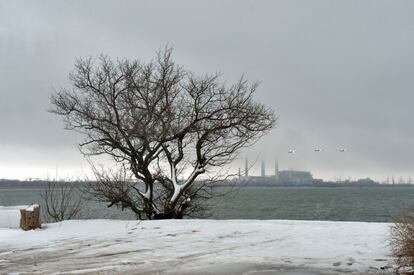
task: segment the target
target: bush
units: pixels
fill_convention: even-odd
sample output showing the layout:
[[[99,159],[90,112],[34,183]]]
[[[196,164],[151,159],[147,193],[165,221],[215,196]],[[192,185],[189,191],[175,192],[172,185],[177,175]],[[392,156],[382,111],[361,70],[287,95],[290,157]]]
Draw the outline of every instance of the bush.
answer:
[[[81,212],[85,201],[82,195],[82,191],[78,187],[78,182],[61,181],[63,182],[49,181],[47,187],[43,189],[40,195],[43,199],[44,218],[48,222],[58,222],[66,220],[81,218]]]
[[[399,274],[414,274],[414,209],[410,209],[403,215],[399,217],[394,219],[394,224],[391,228],[391,243],[393,255],[396,259],[396,264],[398,265],[397,272]]]

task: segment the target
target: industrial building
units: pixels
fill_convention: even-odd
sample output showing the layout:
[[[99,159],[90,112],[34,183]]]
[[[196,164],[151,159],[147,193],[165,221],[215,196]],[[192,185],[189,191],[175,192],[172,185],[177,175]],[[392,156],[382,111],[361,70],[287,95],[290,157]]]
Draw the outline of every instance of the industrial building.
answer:
[[[275,161],[274,174],[267,176],[266,173],[266,162],[262,159],[261,166],[261,175],[257,176],[249,175],[250,166],[249,168],[248,158],[245,162],[244,176],[239,168],[239,176],[238,181],[246,185],[259,186],[257,185],[266,186],[297,186],[312,185],[314,180],[312,174],[307,171],[285,170],[279,171],[279,166],[277,161]]]

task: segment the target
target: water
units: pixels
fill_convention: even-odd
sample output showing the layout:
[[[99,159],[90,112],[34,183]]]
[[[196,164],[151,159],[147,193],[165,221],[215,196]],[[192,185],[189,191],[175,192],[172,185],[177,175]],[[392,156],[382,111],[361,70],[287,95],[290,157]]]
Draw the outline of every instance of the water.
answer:
[[[400,187],[382,187],[360,188],[356,187],[344,188],[296,188],[290,187],[280,188],[246,187],[222,197],[215,198],[209,202],[210,210],[208,218],[219,219],[279,219],[312,220],[353,221],[386,222],[390,222],[393,218],[404,210],[414,205],[414,188]],[[42,203],[39,189],[0,189],[0,205],[14,205],[36,203]],[[88,201],[83,214],[87,218],[133,219],[134,215],[129,211],[124,211],[114,208],[107,208],[105,204]]]

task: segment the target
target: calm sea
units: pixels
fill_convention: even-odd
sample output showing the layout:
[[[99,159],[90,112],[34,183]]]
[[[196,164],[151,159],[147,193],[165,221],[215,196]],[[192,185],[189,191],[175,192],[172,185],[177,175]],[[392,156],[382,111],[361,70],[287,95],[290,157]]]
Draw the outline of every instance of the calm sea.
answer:
[[[260,187],[244,187],[225,196],[216,198],[209,202],[210,210],[208,218],[219,219],[278,219],[311,220],[354,221],[387,222],[406,209],[414,206],[414,188],[400,187],[382,187],[360,188],[356,187],[344,188],[304,188],[282,187],[278,188]],[[39,189],[0,189],[0,205],[13,205],[37,203],[42,203]],[[88,201],[83,214],[85,218],[99,218],[132,219],[135,217],[129,212],[114,208],[108,208],[103,204]]]

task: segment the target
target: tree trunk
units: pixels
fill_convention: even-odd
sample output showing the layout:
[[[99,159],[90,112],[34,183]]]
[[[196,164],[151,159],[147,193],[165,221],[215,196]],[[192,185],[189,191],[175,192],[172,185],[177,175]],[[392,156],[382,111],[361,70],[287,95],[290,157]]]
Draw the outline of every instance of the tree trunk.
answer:
[[[179,212],[173,211],[166,211],[168,212],[158,213],[154,214],[153,217],[154,220],[169,219],[183,219],[183,214]]]

